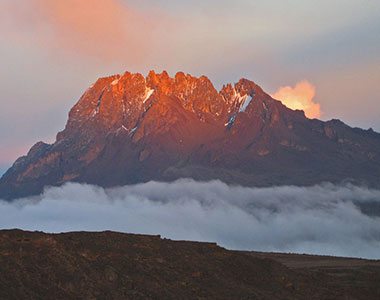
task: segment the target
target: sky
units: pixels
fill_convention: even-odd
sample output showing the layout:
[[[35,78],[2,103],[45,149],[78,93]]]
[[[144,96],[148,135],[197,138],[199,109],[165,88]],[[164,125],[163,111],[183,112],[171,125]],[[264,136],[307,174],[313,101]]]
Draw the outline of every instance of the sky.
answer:
[[[187,178],[170,183],[151,182],[106,190],[95,186],[70,183],[60,187],[48,188],[39,198],[27,198],[12,202],[0,201],[0,228],[20,228],[26,230],[41,230],[45,232],[88,231],[97,231],[110,230],[122,232],[150,234],[158,234],[171,239],[216,242],[220,245],[229,249],[301,253],[380,259],[380,217],[366,214],[365,205],[371,203],[380,207],[380,191],[347,185],[338,186],[329,184],[306,187],[287,186],[263,188],[248,188],[228,185],[219,181],[196,182]]]
[[[380,2],[376,0],[284,0],[280,1],[270,0],[205,0],[201,1],[173,0],[142,0],[138,1],[122,0],[0,0],[0,7],[0,175],[18,157],[27,153],[28,149],[37,141],[54,142],[56,133],[64,128],[69,110],[87,88],[99,77],[129,71],[146,74],[151,68],[157,71],[166,70],[173,76],[178,70],[198,76],[203,74],[209,77],[219,89],[223,83],[234,82],[243,77],[253,80],[273,96],[280,97],[290,106],[303,107],[309,117],[317,117],[323,120],[338,118],[353,126],[380,130]]]

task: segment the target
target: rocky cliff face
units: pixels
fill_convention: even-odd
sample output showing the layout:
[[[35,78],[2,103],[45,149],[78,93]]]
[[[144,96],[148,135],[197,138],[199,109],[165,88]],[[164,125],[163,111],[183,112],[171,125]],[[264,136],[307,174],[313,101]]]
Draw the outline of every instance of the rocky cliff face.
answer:
[[[182,177],[190,177],[200,180],[220,179],[228,183],[257,186],[288,184],[307,185],[324,181],[339,182],[347,179],[371,185],[379,185],[380,167],[380,135],[372,131],[351,128],[338,120],[325,122],[307,119],[302,111],[293,111],[272,98],[253,82],[243,78],[233,85],[225,85],[219,93],[205,75],[199,78],[179,72],[172,78],[165,72],[158,74],[152,71],[147,75],[126,73],[100,79],[86,91],[75,106],[71,109],[65,129],[57,135],[56,143],[50,145],[40,142],[33,146],[27,155],[18,159],[0,181],[0,198],[10,199],[39,193],[48,185],[60,185],[69,181],[83,182],[107,187],[156,180],[172,180]]]

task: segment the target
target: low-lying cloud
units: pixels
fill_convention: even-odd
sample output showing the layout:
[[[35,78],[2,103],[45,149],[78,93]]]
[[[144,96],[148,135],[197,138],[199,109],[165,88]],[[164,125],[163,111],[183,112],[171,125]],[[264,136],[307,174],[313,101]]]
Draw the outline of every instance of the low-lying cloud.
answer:
[[[75,231],[93,231],[112,230],[131,233],[160,234],[166,238],[205,241],[215,241],[220,245],[230,249],[307,253],[374,258],[380,258],[380,218],[374,209],[380,207],[380,191],[348,185],[342,186],[327,184],[310,187],[301,187],[289,186],[265,188],[250,188],[227,185],[219,181],[203,182],[184,179],[171,183],[152,182],[106,190],[95,186],[71,183],[66,185],[47,189],[41,197],[21,199],[11,203],[0,201],[0,228],[17,228],[50,232]]]

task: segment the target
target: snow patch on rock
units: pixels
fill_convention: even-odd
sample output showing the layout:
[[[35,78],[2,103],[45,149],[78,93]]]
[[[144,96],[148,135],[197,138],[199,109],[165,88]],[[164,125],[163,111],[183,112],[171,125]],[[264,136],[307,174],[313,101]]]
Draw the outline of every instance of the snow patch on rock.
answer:
[[[154,92],[155,90],[148,87],[146,87],[145,92],[143,99],[143,103],[145,103],[151,96]]]
[[[113,80],[111,84],[111,85],[115,86],[114,85],[118,84],[119,80],[119,78],[118,78],[114,80]]]
[[[232,115],[234,116],[231,116],[227,123],[224,124],[224,126],[228,128],[232,127],[233,123],[234,124],[236,117],[236,115]]]
[[[252,100],[253,98],[254,97],[247,95],[240,97],[240,107],[239,112],[244,112]]]

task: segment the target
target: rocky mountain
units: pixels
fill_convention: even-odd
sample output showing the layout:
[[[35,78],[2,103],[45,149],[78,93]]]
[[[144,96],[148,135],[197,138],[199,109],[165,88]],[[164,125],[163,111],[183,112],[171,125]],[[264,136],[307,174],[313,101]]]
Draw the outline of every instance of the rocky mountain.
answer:
[[[2,230],[0,234],[0,299],[8,300],[13,299],[258,299],[262,300],[291,299],[362,299],[368,300],[380,298],[380,261],[303,255],[229,251],[212,243],[204,243],[163,239],[158,236],[136,235],[111,232],[82,232],[58,234],[46,234],[39,232],[26,232],[18,230]]]
[[[50,145],[40,142],[34,145],[26,156],[19,158],[0,180],[0,198],[9,199],[42,193],[44,186],[57,186],[69,181],[88,183],[108,187],[156,180],[169,181],[183,177],[189,177],[199,180],[219,179],[228,183],[252,186],[263,186],[288,184],[309,185],[327,181],[336,183],[346,180],[373,186],[380,186],[380,135],[372,130],[364,130],[350,127],[338,120],[324,121],[307,119],[303,111],[289,109],[266,93],[255,83],[243,78],[235,84],[227,84],[218,92],[208,78],[204,76],[197,78],[179,71],[173,79],[165,72],[158,74],[152,71],[145,77],[140,74],[127,73],[98,79],[83,95],[70,112],[68,121],[64,130],[58,133],[55,143]]]

